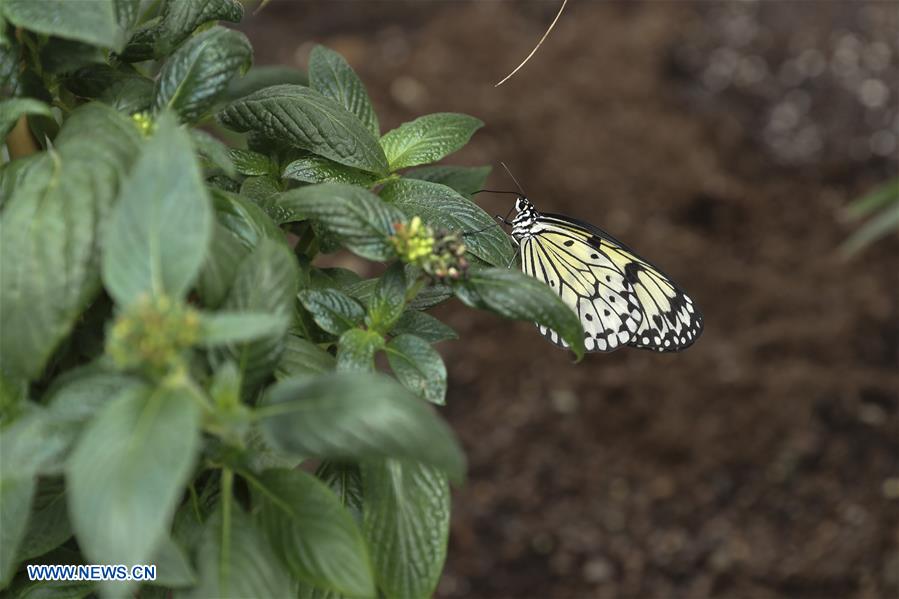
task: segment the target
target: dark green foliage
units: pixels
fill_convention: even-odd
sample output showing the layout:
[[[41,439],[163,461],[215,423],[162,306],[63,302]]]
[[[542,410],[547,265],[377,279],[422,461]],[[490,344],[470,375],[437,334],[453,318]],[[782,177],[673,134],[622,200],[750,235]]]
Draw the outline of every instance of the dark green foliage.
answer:
[[[423,116],[381,136],[379,121],[361,80],[341,56],[318,45],[311,53],[309,75],[276,66],[249,70],[253,50],[243,35],[216,23],[241,19],[244,8],[235,0],[137,2],[133,0],[4,0],[0,5],[0,132],[27,116],[40,151],[0,166],[0,588],[12,596],[42,594],[156,597],[430,597],[445,560],[449,527],[449,482],[464,479],[465,460],[459,444],[435,408],[447,401],[447,372],[434,343],[456,338],[455,331],[424,311],[456,295],[471,306],[553,327],[582,355],[578,320],[544,284],[505,268],[515,257],[509,238],[471,199],[490,169],[428,165],[463,147],[482,123],[470,116],[446,113]],[[23,571],[29,563],[157,564],[156,582],[31,583]],[[315,265],[317,255],[340,249],[386,265],[375,278]],[[197,125],[231,128],[241,147],[231,147]],[[315,476],[295,467],[309,459],[322,460]]]

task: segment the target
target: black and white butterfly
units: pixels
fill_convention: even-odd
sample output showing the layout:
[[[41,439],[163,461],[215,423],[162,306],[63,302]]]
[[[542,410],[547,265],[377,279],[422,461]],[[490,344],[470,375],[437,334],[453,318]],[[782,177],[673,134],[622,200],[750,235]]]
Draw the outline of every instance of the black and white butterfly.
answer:
[[[666,352],[680,351],[694,343],[703,330],[703,321],[698,307],[667,275],[601,229],[582,221],[566,216],[538,212],[525,195],[517,196],[515,207],[516,214],[511,221],[501,219],[512,228],[512,237],[519,245],[522,271],[543,281],[558,293],[561,299],[577,313],[585,332],[585,347],[588,352],[608,352],[626,346]],[[540,326],[540,332],[554,344],[567,348],[567,343],[553,330]]]

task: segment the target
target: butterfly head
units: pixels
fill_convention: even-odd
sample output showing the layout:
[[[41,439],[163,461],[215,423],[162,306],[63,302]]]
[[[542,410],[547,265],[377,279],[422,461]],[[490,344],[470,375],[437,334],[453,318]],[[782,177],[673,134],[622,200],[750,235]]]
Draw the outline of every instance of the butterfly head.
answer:
[[[536,221],[537,217],[537,212],[531,202],[524,195],[520,195],[517,199],[515,205],[516,214],[512,220],[512,234],[515,239],[520,240],[529,235],[532,227]]]

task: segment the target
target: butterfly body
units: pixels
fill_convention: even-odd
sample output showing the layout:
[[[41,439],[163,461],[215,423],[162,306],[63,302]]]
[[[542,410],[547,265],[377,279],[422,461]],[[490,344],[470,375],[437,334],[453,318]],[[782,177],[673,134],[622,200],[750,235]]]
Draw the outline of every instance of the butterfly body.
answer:
[[[585,347],[588,352],[608,352],[626,346],[666,352],[683,350],[694,342],[702,332],[702,316],[692,300],[669,278],[656,267],[602,230],[587,223],[566,216],[539,212],[523,194],[515,201],[516,216],[511,220],[512,236],[520,248],[522,271],[547,283],[579,317],[585,331]],[[568,347],[555,331],[541,326],[539,331],[553,343],[563,347]]]

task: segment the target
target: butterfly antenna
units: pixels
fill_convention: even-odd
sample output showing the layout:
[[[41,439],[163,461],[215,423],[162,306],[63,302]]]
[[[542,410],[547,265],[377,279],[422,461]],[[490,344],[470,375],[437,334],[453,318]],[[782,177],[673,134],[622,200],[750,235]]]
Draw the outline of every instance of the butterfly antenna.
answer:
[[[476,191],[471,195],[475,195],[484,192],[491,193],[506,194],[510,194],[519,195],[519,192],[513,191],[505,191],[485,189],[480,190]]]
[[[527,195],[524,191],[522,186],[504,162],[500,162],[506,172],[512,179],[518,188],[522,197]]]

